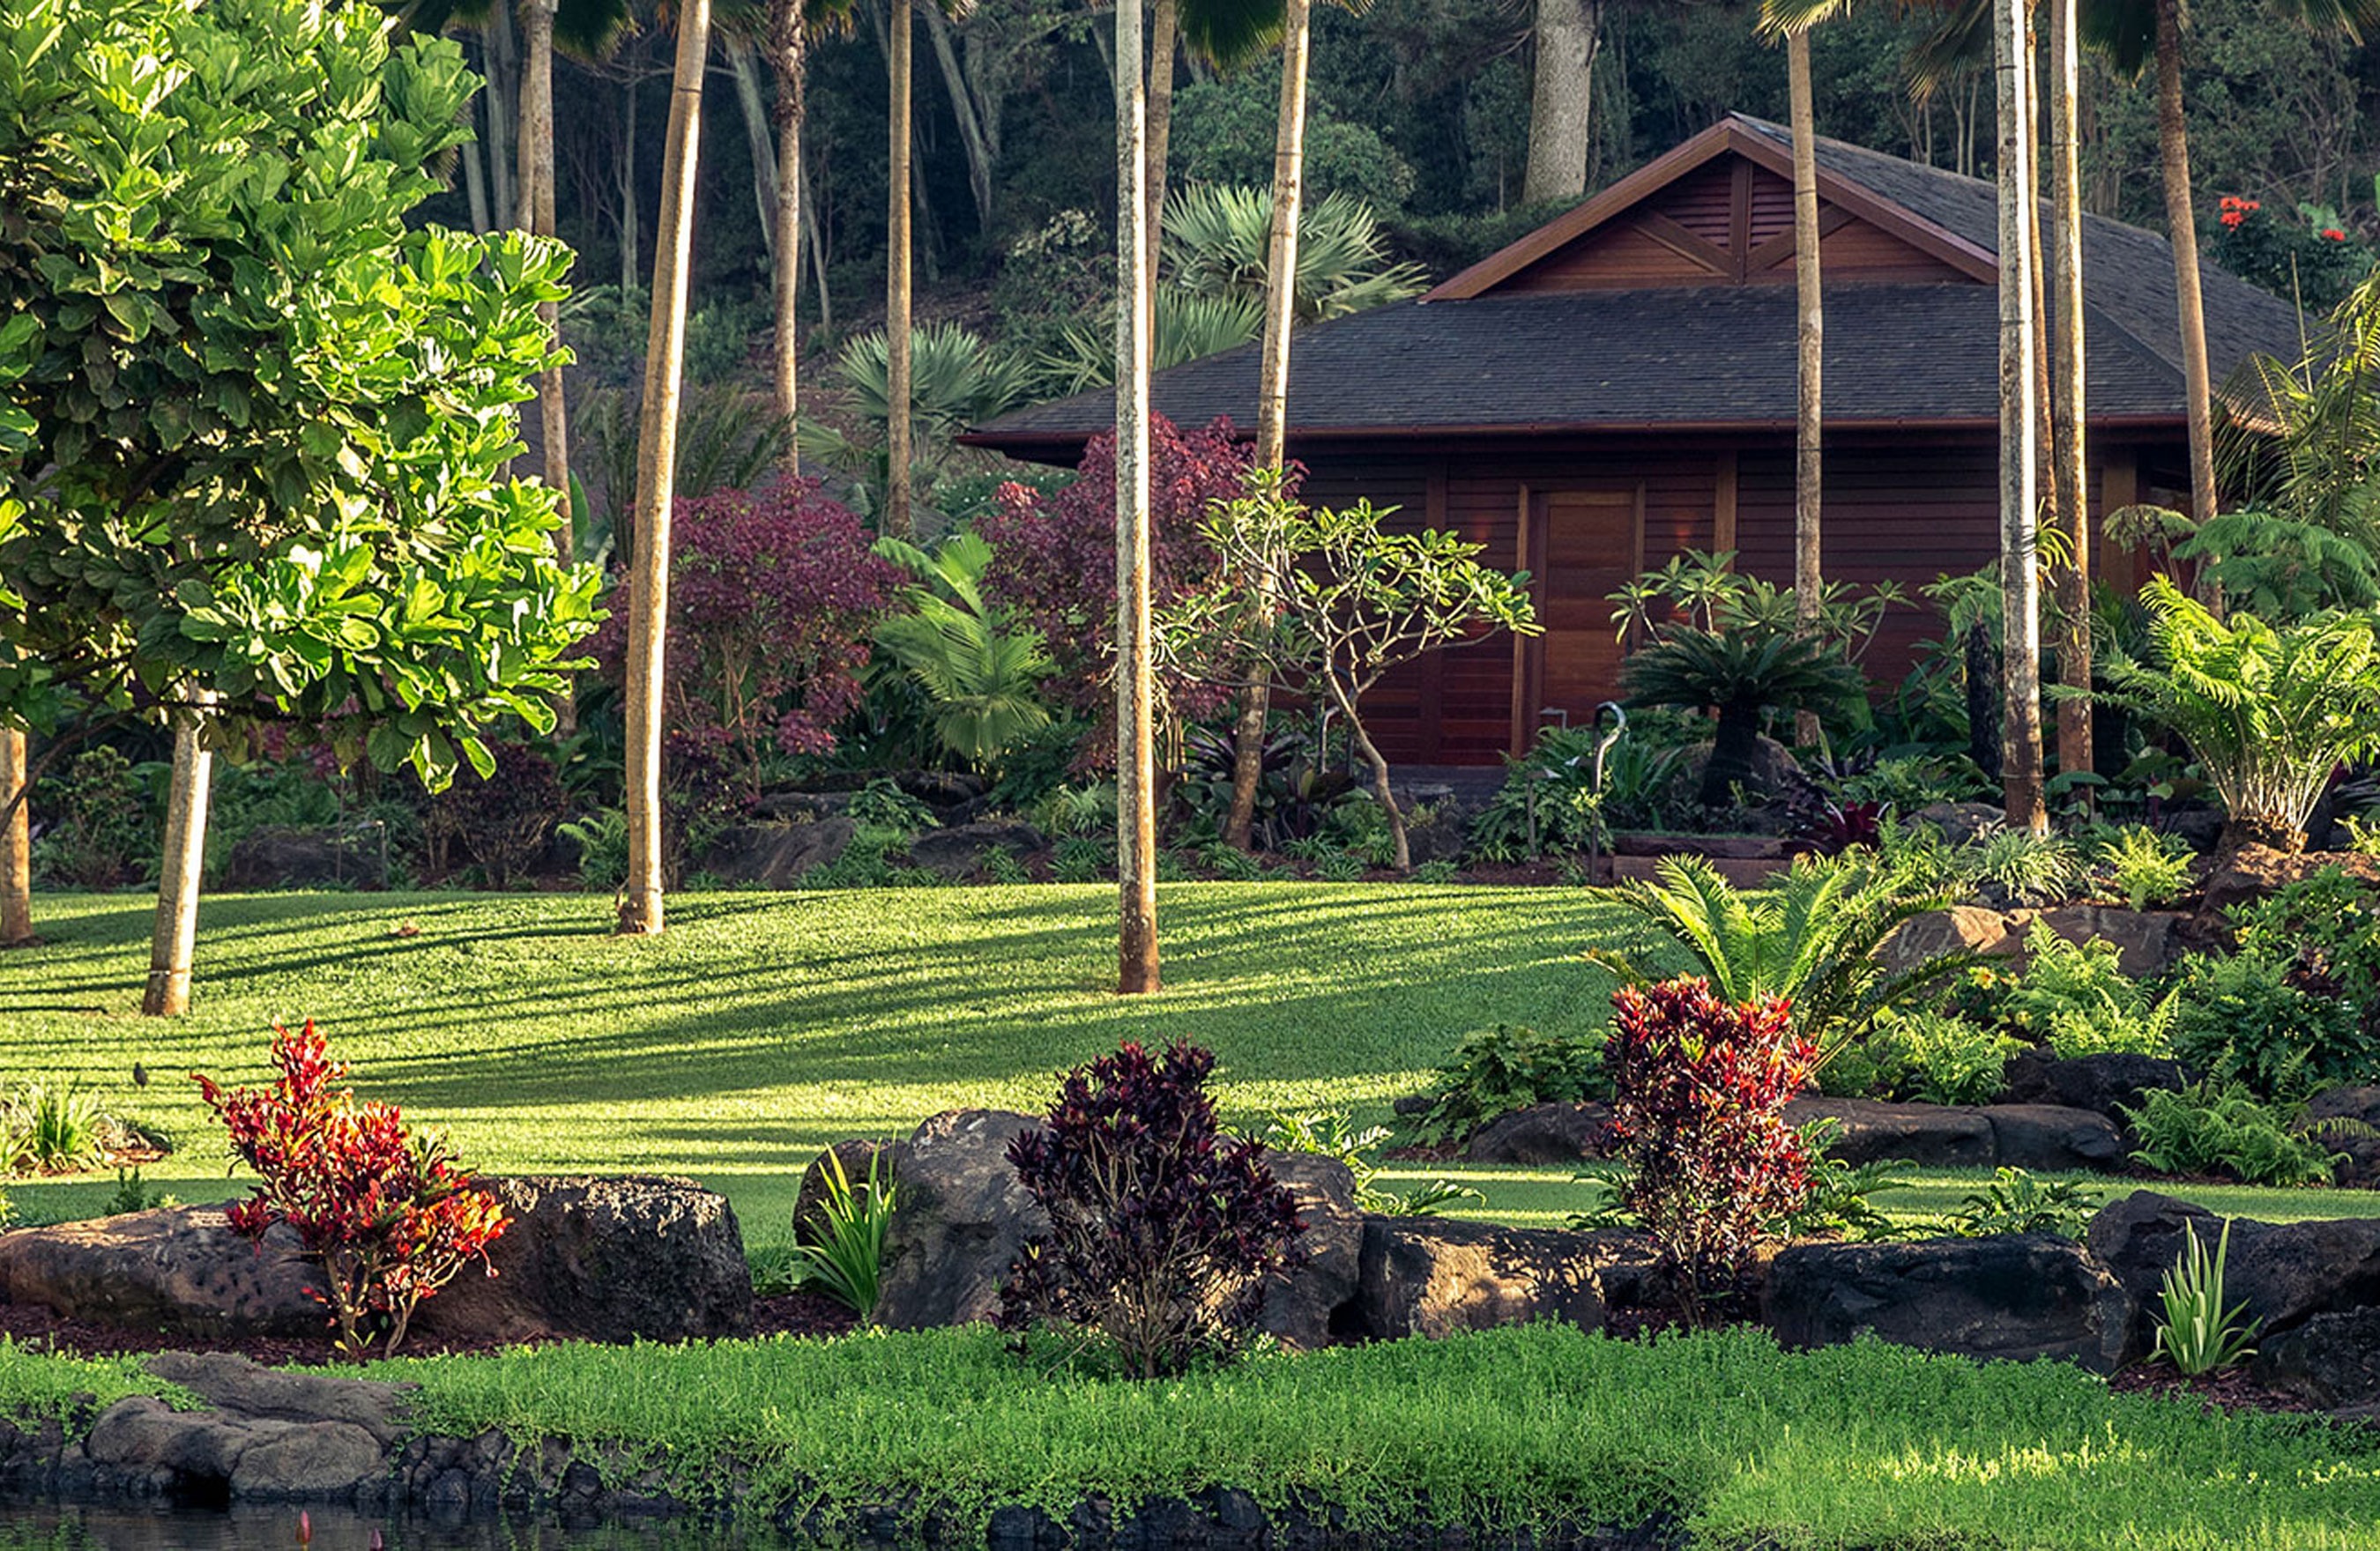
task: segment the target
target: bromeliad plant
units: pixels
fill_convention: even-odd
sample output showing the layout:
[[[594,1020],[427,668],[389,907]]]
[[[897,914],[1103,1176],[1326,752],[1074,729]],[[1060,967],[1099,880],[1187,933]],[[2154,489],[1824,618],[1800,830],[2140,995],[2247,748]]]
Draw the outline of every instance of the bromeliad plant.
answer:
[[[438,1133],[409,1132],[395,1105],[358,1102],[351,1090],[333,1086],[347,1074],[310,1020],[297,1032],[276,1027],[272,1057],[279,1075],[268,1089],[225,1089],[204,1074],[191,1073],[205,1101],[227,1126],[232,1153],[260,1177],[252,1194],[227,1213],[232,1230],[254,1241],[284,1222],[294,1230],[304,1255],[322,1264],[337,1348],[346,1357],[362,1362],[377,1335],[382,1356],[399,1349],[419,1303],[433,1295],[476,1257],[494,1276],[486,1253],[508,1225],[495,1198],[458,1164]]]
[[[1274,1178],[1260,1143],[1225,1138],[1204,1084],[1215,1065],[1212,1053],[1182,1041],[1158,1056],[1131,1042],[1069,1074],[1042,1127],[1025,1131],[1006,1152],[1023,1187],[1049,1218],[1050,1230],[1028,1241],[1002,1290],[998,1324],[1024,1339],[1038,1326],[1054,1325],[1107,1343],[1128,1374],[1147,1379],[1175,1372],[1202,1356],[1225,1356],[1236,1351],[1262,1313],[1268,1277],[1303,1264],[1304,1252],[1295,1241],[1303,1227],[1293,1194]]]
[[[1816,1048],[1793,1030],[1788,1003],[1776,998],[1726,1001],[1706,979],[1683,977],[1646,987],[1624,987],[1613,996],[1615,1021],[1604,1059],[1615,1091],[1609,1145],[1629,1169],[1618,1201],[1653,1236],[1680,1289],[1689,1317],[1698,1322],[1707,1298],[1730,1291],[1761,1236],[1804,1206],[1813,1186],[1801,1136],[1784,1120],[1783,1108],[1812,1078]]]

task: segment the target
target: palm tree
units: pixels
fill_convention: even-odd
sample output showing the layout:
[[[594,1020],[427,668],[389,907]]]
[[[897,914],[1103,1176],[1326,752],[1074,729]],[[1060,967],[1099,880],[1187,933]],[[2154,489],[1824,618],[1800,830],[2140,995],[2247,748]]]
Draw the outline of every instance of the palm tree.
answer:
[[[1797,399],[1794,576],[1797,623],[1806,631],[1819,616],[1823,581],[1821,553],[1823,309],[1815,149],[1815,130],[1807,28],[1787,33],[1790,115],[1791,122],[1797,306]],[[1815,743],[1819,726],[1815,713],[1805,709],[1797,714],[1797,742]]]
[[[2010,825],[2040,833],[2046,830],[2041,764],[2037,551],[2034,210],[2038,200],[2029,79],[2031,66],[2025,0],[1995,0],[1992,30],[1998,87],[1998,279],[2000,334],[2000,563],[2003,623],[2003,787]]]
[[[679,0],[675,57],[651,288],[651,312],[642,406],[630,580],[629,645],[625,664],[625,800],[629,834],[628,871],[619,907],[619,931],[631,935],[657,935],[663,929],[662,804],[662,686],[670,555],[670,527],[704,68],[709,46],[710,0]]]
[[[0,806],[8,807],[5,822],[0,822],[0,947],[19,946],[33,938],[30,900],[30,810],[17,794],[27,782],[27,736],[21,732],[0,728]]]
[[[887,319],[889,400],[894,409],[887,423],[887,494],[882,527],[888,535],[905,538],[913,534],[910,406],[913,299],[911,266],[912,0],[889,0],[888,68],[890,73],[888,209]]]
[[[1147,214],[1146,85],[1142,72],[1142,18],[1138,0],[1123,0],[1113,8],[1117,138],[1116,479],[1117,606],[1117,791],[1120,995],[1155,992],[1161,985],[1155,888],[1153,661],[1150,625],[1150,518],[1148,392],[1149,229]]]
[[[2057,702],[2057,747],[2060,769],[2070,775],[2092,770],[2094,762],[2091,703],[2093,648],[2090,600],[2090,527],[2088,510],[2081,178],[2079,129],[2080,33],[2077,0],[2046,0],[2051,11],[2048,51],[2051,166],[2050,394],[2052,508],[2064,537],[2065,563],[2058,574],[2057,612],[2061,628],[2058,657],[2060,682],[2069,692]]]

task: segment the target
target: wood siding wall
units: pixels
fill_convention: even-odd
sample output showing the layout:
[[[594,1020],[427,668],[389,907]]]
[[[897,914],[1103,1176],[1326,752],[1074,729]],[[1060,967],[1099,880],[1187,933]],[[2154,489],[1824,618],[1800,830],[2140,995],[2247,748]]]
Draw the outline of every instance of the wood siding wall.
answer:
[[[1450,528],[1486,547],[1482,559],[1509,568],[1519,563],[1524,492],[1643,491],[1643,564],[1656,567],[1683,550],[1735,548],[1745,571],[1790,588],[1792,559],[1792,452],[1772,440],[1738,447],[1460,451],[1421,456],[1294,449],[1307,466],[1306,499],[1326,505],[1364,498],[1402,508],[1392,523]],[[1828,578],[1862,583],[1898,579],[1910,593],[1937,577],[1994,563],[1998,551],[1996,454],[1987,441],[1974,440],[1830,446],[1826,484],[1825,565]],[[1364,702],[1367,727],[1392,762],[1492,766],[1513,747],[1516,711],[1524,741],[1546,718],[1516,690],[1514,641],[1500,636],[1439,654],[1391,675]],[[1921,600],[1889,616],[1863,665],[1880,689],[1895,685],[1913,663],[1919,645],[1939,635],[1940,618]],[[2137,450],[2110,444],[2095,459],[2094,489],[2121,504],[2130,497]],[[2096,544],[2094,560],[2120,585],[2136,585],[2132,559]],[[1595,700],[1618,696],[1617,683],[1576,694],[1563,708],[1576,722],[1591,715]],[[2106,508],[2095,494],[2095,520]],[[1524,675],[1521,691],[1539,687]]]

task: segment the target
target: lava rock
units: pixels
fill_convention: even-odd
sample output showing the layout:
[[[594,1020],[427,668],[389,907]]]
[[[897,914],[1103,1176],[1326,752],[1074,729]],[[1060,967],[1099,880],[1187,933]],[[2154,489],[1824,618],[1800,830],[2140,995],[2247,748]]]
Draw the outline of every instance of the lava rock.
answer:
[[[2151,978],[2166,974],[2178,963],[2187,944],[2183,926],[2190,918],[2184,912],[2138,911],[2114,906],[2078,904],[2034,912],[2022,926],[2011,925],[2018,936],[2035,919],[2064,940],[2079,946],[2098,939],[2117,947],[2119,966],[2128,977]]]
[[[1047,1219],[1025,1191],[1005,1156],[1011,1141],[1039,1122],[1026,1115],[998,1110],[953,1110],[930,1118],[892,1151],[892,1167],[902,1186],[887,1229],[875,1318],[889,1328],[914,1329],[989,1320],[998,1310],[998,1288],[1029,1238],[1047,1230]]]
[[[1912,822],[1931,824],[1938,830],[1949,843],[1959,846],[1974,841],[2005,824],[2006,811],[1998,805],[1974,802],[1957,803],[1942,802],[1923,806],[1911,816]]]
[[[2245,1218],[2233,1220],[2227,1266],[2227,1294],[2273,1335],[2306,1323],[2315,1315],[2348,1311],[2380,1303],[2380,1219],[2325,1219],[2276,1225]],[[2185,1224],[2210,1251],[2223,1232],[2223,1220],[2199,1206],[2142,1190],[2103,1207],[2092,1221],[2086,1239],[2092,1253],[2126,1288],[2143,1310],[2131,1333],[2131,1351],[2135,1354],[2147,1351],[2152,1334],[2146,1311],[2183,1249]]]
[[[321,1336],[326,1327],[321,1295],[327,1288],[317,1266],[298,1257],[299,1246],[293,1230],[276,1226],[259,1244],[235,1234],[227,1226],[224,1204],[159,1208],[53,1227],[22,1229],[0,1235],[0,1301],[43,1305],[70,1319],[203,1338]]]
[[[2203,899],[2202,915],[2220,920],[2235,906],[2250,903],[2330,867],[2338,867],[2367,887],[2380,886],[2380,860],[2357,853],[2286,853],[2264,844],[2249,843],[2223,859],[2207,879]]]
[[[1783,1345],[1804,1348],[1843,1343],[1867,1332],[1898,1345],[1982,1358],[2064,1358],[2105,1374],[2121,1363],[2133,1304],[2124,1287],[2074,1242],[2051,1235],[2002,1236],[1875,1244],[1803,1243],[1780,1250],[1769,1266],[1763,1317]]]
[[[1821,1119],[1835,1120],[1840,1131],[1827,1151],[1829,1157],[1852,1165],[1887,1160],[1907,1162],[1920,1167],[1989,1168],[1996,1159],[1995,1132],[1988,1120],[1973,1109],[1816,1097],[1796,1098],[1785,1105],[1784,1119],[1796,1129]]]
[[[2314,1314],[2295,1328],[2261,1339],[2250,1372],[2258,1382],[2302,1398],[2329,1410],[2380,1405],[2380,1304],[2347,1311]]]
[[[1345,1322],[1347,1309],[1356,1302],[1362,1272],[1365,1224],[1352,1171],[1340,1160],[1314,1154],[1274,1151],[1265,1159],[1278,1181],[1294,1194],[1304,1227],[1295,1242],[1306,1254],[1303,1266],[1269,1279],[1257,1328],[1291,1347],[1308,1350],[1324,1346]]]
[[[664,1341],[732,1336],[748,1328],[752,1287],[739,1224],[727,1199],[688,1179],[651,1176],[482,1176],[503,1207],[509,1225],[490,1250],[492,1278],[468,1268],[435,1297],[423,1302],[414,1322],[422,1334],[453,1339],[512,1341],[563,1337],[617,1342],[639,1339]]]
[[[805,876],[814,869],[832,866],[844,854],[856,832],[856,824],[846,817],[826,817],[808,822],[735,825],[721,830],[702,854],[700,866],[728,883],[756,883],[774,891],[799,887]]]
[[[1475,1129],[1464,1145],[1463,1157],[1476,1163],[1544,1166],[1589,1160],[1602,1156],[1602,1139],[1611,1119],[1609,1106],[1591,1102],[1554,1102],[1534,1105],[1489,1119]]]
[[[1941,955],[1963,952],[1993,957],[2010,957],[2022,953],[2022,934],[2011,931],[2010,917],[1998,911],[1973,904],[1960,904],[1914,915],[1898,927],[1877,950],[1878,961],[1891,975],[1906,975]]]
[[[2363,1134],[2338,1134],[2325,1137],[2325,1144],[2347,1157],[2338,1168],[2336,1181],[2342,1186],[2367,1187],[2380,1184],[2380,1084],[2335,1088],[2315,1096],[2308,1103],[2306,1112],[2309,1122],[2346,1121]]]
[[[351,825],[322,828],[264,827],[249,832],[233,844],[225,870],[224,885],[233,891],[333,887],[382,889],[387,882],[387,849],[384,825],[375,819]]]
[[[982,821],[925,831],[912,841],[907,850],[912,863],[953,878],[963,878],[979,871],[991,853],[1002,850],[1019,860],[1046,849],[1049,843],[1039,830],[1024,822]]]
[[[2121,1124],[2123,1108],[2138,1109],[2148,1091],[2181,1089],[2187,1083],[2182,1067],[2175,1060],[2128,1052],[2110,1052],[2060,1060],[2044,1047],[2020,1052],[2007,1064],[2007,1100],[2012,1104],[2050,1105],[2091,1111]]]
[[[1980,1110],[1991,1128],[1997,1165],[2049,1172],[2112,1169],[2120,1166],[2128,1153],[2122,1131],[2107,1118],[2090,1109],[2047,1105],[1996,1105]]]
[[[1604,1324],[1604,1301],[1585,1235],[1557,1230],[1512,1229],[1475,1221],[1375,1216],[1365,1219],[1358,1320],[1363,1334],[1378,1339],[1442,1335],[1549,1318],[1593,1331]]]

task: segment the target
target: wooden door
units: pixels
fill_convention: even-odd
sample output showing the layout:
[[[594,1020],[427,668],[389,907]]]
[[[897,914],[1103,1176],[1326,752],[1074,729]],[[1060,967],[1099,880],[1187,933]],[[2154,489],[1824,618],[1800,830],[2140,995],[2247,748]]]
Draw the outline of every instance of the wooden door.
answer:
[[[1642,571],[1644,494],[1641,487],[1632,491],[1552,491],[1525,492],[1521,564],[1529,570],[1536,616],[1544,633],[1521,643],[1513,731],[1515,753],[1524,752],[1541,726],[1567,720],[1575,726],[1590,722],[1598,702],[1617,697],[1623,648],[1613,625],[1611,595]]]

